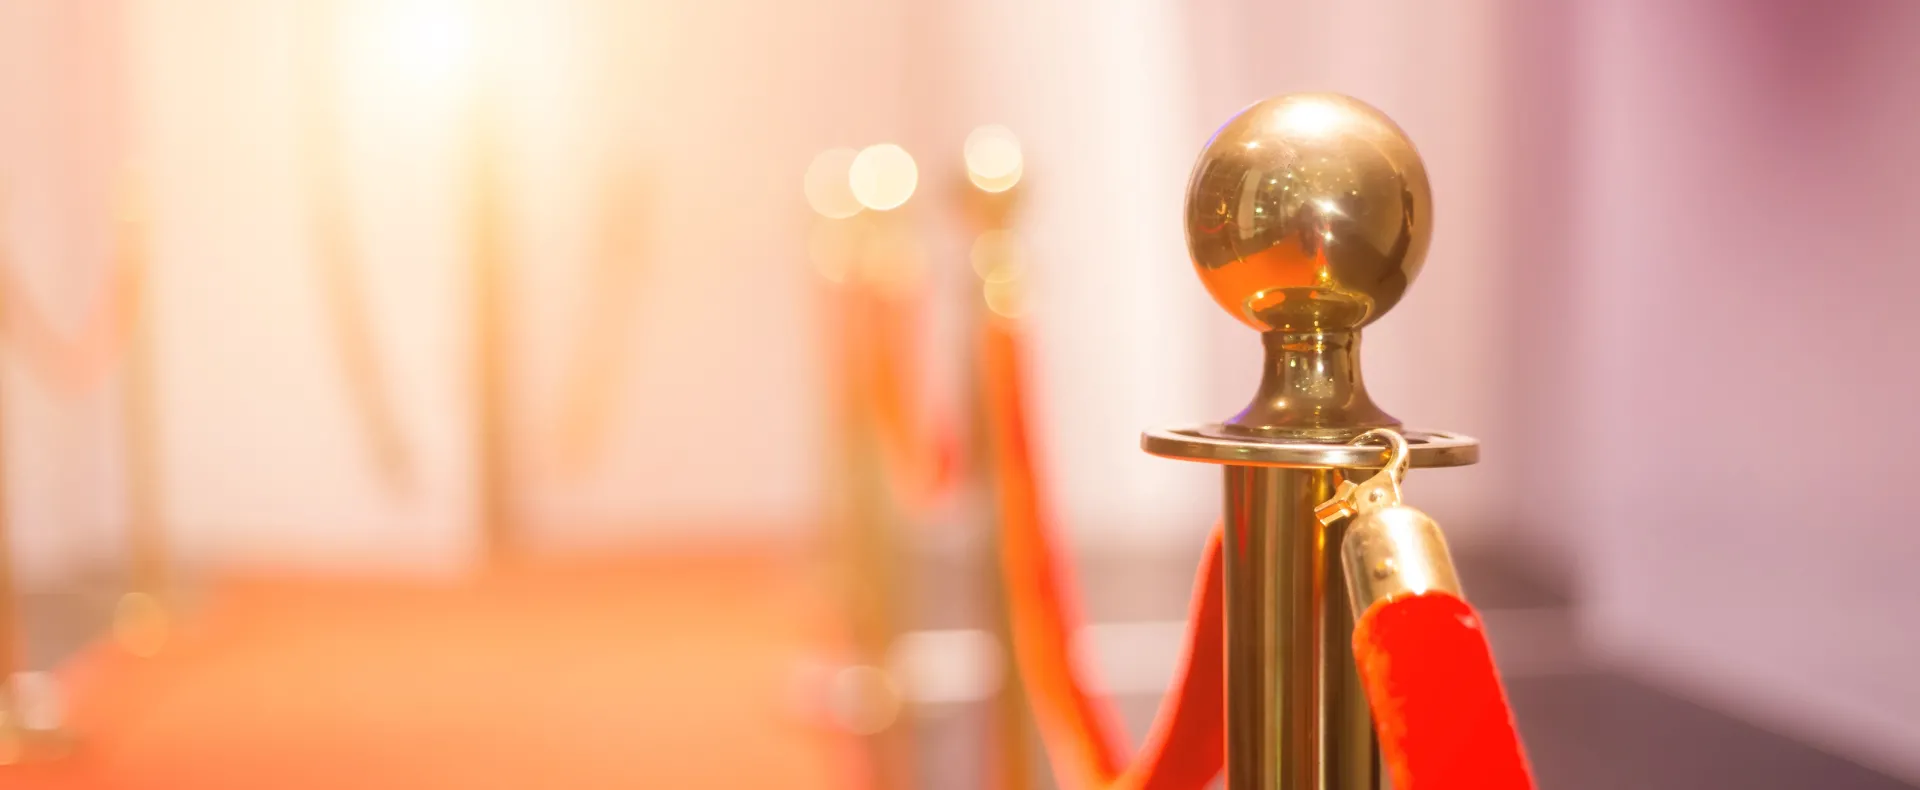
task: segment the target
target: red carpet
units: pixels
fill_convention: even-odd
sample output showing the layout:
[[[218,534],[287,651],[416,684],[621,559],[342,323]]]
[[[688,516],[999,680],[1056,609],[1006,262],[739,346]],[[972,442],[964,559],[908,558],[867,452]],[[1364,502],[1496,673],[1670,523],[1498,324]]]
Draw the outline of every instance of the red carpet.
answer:
[[[161,657],[142,661],[103,645],[68,668],[70,725],[82,741],[75,755],[62,763],[0,770],[0,787],[25,790],[248,790],[628,788],[836,788],[860,785],[855,745],[806,720],[791,705],[796,667],[829,646],[830,625],[797,562],[766,559],[692,560],[677,558],[612,567],[529,570],[447,585],[323,582],[232,585],[184,628]]]

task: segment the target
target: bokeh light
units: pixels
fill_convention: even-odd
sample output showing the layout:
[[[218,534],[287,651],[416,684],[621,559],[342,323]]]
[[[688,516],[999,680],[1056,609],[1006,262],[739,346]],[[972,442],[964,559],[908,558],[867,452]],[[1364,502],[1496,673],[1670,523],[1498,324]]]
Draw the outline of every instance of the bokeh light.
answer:
[[[858,153],[850,166],[849,181],[851,189],[858,202],[867,208],[879,211],[895,209],[909,201],[917,186],[918,176],[917,167],[912,157],[906,150],[895,144],[885,143],[869,146]]]
[[[990,281],[983,284],[983,297],[987,306],[994,314],[1007,318],[1018,318],[1025,314],[1026,308],[1026,299],[1024,290],[1018,278],[999,281]]]
[[[376,5],[365,22],[366,32],[350,61],[376,72],[376,79],[412,97],[431,92],[461,92],[470,88],[477,65],[476,26],[472,8],[450,0],[404,0]]]
[[[979,188],[989,192],[1002,192],[1015,186],[1021,179],[1024,167],[1023,151],[1018,137],[1004,126],[989,125],[977,128],[967,137],[963,150],[969,180]]]
[[[804,188],[807,201],[814,211],[823,217],[841,219],[855,215],[862,210],[862,203],[854,194],[851,184],[851,170],[858,153],[850,148],[836,148],[821,152],[810,163],[804,177]]]
[[[1315,97],[1307,97],[1285,105],[1282,111],[1285,115],[1282,120],[1286,128],[1297,135],[1318,136],[1329,134],[1337,128],[1343,116],[1340,107],[1326,100]]]

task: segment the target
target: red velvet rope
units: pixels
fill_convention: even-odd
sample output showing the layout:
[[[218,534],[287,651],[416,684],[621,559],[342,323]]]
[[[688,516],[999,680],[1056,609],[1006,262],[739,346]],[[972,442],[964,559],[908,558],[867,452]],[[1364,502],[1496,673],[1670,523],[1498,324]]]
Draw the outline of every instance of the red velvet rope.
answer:
[[[917,402],[916,373],[911,364],[925,293],[894,297],[875,293],[869,287],[859,286],[855,307],[862,312],[853,330],[867,354],[861,361],[865,395],[888,467],[901,472],[892,476],[898,500],[911,512],[922,512],[935,506],[955,489],[959,483],[958,436],[951,424],[914,415],[911,403]]]
[[[1353,634],[1356,659],[1381,741],[1382,752],[1396,790],[1532,790],[1532,779],[1478,613],[1465,601],[1445,592],[1434,591],[1376,602],[1362,615]]]
[[[136,330],[144,283],[137,239],[124,238],[131,232],[123,227],[114,265],[81,329],[72,335],[63,334],[28,294],[23,284],[15,277],[4,244],[0,244],[0,333],[4,333],[30,368],[47,383],[73,398],[93,391],[126,354]]]
[[[1082,622],[1072,573],[1051,526],[1038,484],[1026,413],[1019,336],[1009,321],[993,320],[986,327],[981,345],[982,381],[995,462],[1004,581],[1007,588],[1017,670],[1026,687],[1056,779],[1068,790],[1107,789],[1197,790],[1210,784],[1224,764],[1224,718],[1221,529],[1216,525],[1210,537],[1193,595],[1186,646],[1171,695],[1164,704],[1140,753],[1127,762],[1113,706],[1090,690],[1085,671],[1071,649],[1071,638]]]

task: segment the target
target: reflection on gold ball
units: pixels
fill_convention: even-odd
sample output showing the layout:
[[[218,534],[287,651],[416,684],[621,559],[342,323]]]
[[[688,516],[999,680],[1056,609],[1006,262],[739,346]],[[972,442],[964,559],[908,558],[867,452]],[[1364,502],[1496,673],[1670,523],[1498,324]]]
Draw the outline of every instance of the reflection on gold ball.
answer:
[[[1214,299],[1239,319],[1260,331],[1335,332],[1356,329],[1382,316],[1400,300],[1422,266],[1432,230],[1431,194],[1424,166],[1407,136],[1383,113],[1353,98],[1332,94],[1294,94],[1271,98],[1250,106],[1220,128],[1201,155],[1191,177],[1186,207],[1186,232],[1194,266]]]

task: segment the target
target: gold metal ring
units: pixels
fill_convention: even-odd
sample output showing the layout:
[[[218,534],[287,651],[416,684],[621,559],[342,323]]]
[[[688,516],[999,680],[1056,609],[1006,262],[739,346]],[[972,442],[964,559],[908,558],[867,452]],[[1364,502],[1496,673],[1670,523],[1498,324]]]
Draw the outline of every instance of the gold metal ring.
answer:
[[[1148,430],[1141,435],[1141,448],[1150,454],[1171,459],[1240,466],[1310,469],[1314,468],[1371,469],[1383,468],[1391,460],[1390,448],[1361,446],[1342,441],[1330,442],[1301,441],[1234,435],[1218,424]],[[1402,436],[1409,446],[1411,466],[1422,468],[1463,466],[1478,462],[1478,442],[1471,437],[1452,433],[1411,431]]]
[[[1348,443],[1358,445],[1368,443],[1372,440],[1384,438],[1389,445],[1391,454],[1386,465],[1382,467],[1382,472],[1391,472],[1396,480],[1402,480],[1411,465],[1411,451],[1409,443],[1401,433],[1391,428],[1377,428],[1364,432]]]

